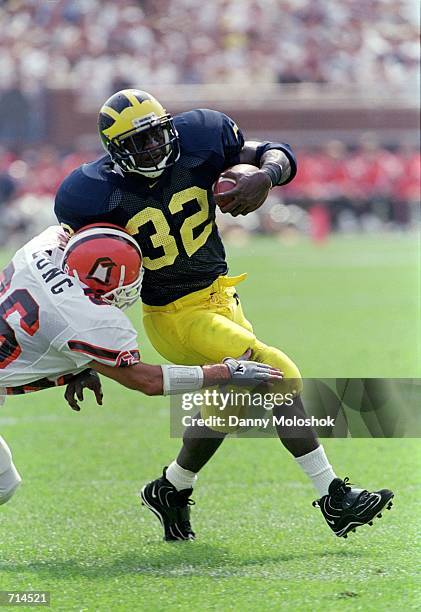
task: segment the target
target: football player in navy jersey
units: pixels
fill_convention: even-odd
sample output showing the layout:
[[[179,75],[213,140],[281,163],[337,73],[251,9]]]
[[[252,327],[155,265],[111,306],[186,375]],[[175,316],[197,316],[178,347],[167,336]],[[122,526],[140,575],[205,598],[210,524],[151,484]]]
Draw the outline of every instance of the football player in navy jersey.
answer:
[[[105,102],[99,112],[99,132],[106,155],[75,170],[63,181],[56,196],[55,213],[70,234],[87,224],[105,222],[121,226],[135,238],[142,251],[145,271],[142,292],[145,330],[157,351],[172,363],[199,365],[221,361],[229,353],[238,357],[246,355],[255,361],[269,364],[283,372],[279,391],[294,398],[290,406],[282,405],[279,413],[289,418],[306,416],[300,397],[302,382],[298,368],[282,351],[258,340],[249,321],[245,318],[235,286],[247,276],[229,277],[224,248],[215,221],[215,205],[234,216],[249,214],[262,205],[272,187],[288,183],[296,175],[296,161],[289,144],[245,141],[241,131],[230,117],[214,110],[196,109],[172,117],[154,97],[144,91],[128,89],[116,93]],[[279,424],[277,431],[282,442],[314,484],[320,495],[317,504],[335,535],[346,537],[351,529],[370,522],[389,502],[393,494],[386,489],[373,493],[350,487],[345,480],[337,478],[311,427],[298,425],[292,432]],[[198,473],[216,451],[231,428],[225,424],[212,427],[193,425],[185,430],[181,452],[159,478],[144,486],[141,492],[142,501],[161,520],[166,541],[195,539],[189,516],[189,499]],[[222,172],[236,183],[229,193],[214,196],[212,187]],[[258,167],[255,172],[229,170],[240,162]],[[205,406],[200,415],[205,418],[219,413],[219,407]],[[229,406],[230,414],[242,414],[241,406]]]

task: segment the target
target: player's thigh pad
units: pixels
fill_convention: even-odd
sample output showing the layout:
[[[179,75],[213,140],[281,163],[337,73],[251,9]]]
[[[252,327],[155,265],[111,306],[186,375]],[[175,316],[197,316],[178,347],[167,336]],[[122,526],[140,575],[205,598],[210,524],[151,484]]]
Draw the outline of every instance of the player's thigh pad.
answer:
[[[12,496],[20,484],[21,482],[21,478],[14,465],[12,459],[12,454],[5,440],[0,435],[0,505],[6,503]]]
[[[170,361],[184,365],[203,365],[209,363],[217,363],[227,356],[240,357],[256,341],[251,326],[244,317],[241,310],[224,308],[216,304],[213,308],[205,307],[185,308],[177,312],[167,313],[157,311],[145,313],[143,320],[145,330],[153,346],[162,356]]]
[[[183,338],[185,334],[180,324],[180,312],[165,313],[157,311],[145,313],[143,317],[143,324],[147,335],[151,343],[157,352],[164,358],[173,363],[183,365],[200,365],[199,356],[192,355],[192,351],[185,344]]]
[[[196,313],[189,326],[187,338],[188,345],[197,353],[203,357],[203,363],[219,363],[227,356],[237,358],[244,354],[248,349],[252,347],[256,339],[253,333],[248,329],[224,315],[217,312],[204,310]]]

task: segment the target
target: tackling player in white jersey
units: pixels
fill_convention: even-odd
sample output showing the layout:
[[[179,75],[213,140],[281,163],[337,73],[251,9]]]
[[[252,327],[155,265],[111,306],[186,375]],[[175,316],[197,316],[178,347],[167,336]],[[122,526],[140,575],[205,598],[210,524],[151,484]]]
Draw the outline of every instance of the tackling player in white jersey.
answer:
[[[140,248],[132,237],[121,229],[111,225],[103,224],[83,228],[68,241],[61,227],[50,228],[21,248],[0,276],[0,404],[6,396],[71,383],[70,390],[66,397],[73,408],[79,408],[71,393],[76,389],[80,400],[83,386],[93,389],[100,404],[101,398],[100,385],[90,367],[127,387],[151,395],[164,395],[194,390],[230,381],[246,384],[280,380],[282,373],[268,365],[228,358],[225,363],[204,366],[150,365],[141,362],[137,342],[137,333],[122,310],[134,303],[140,296],[143,269]],[[21,482],[9,448],[0,435],[0,505],[9,500]]]

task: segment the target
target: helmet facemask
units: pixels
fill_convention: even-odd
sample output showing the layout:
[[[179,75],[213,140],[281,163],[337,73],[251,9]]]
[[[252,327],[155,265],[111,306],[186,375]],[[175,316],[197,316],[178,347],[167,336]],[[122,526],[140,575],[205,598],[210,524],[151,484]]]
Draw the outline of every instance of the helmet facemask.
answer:
[[[140,275],[140,276],[136,281],[129,285],[123,287],[121,286],[101,295],[101,300],[107,304],[117,307],[121,310],[125,310],[139,300],[144,272],[143,266]],[[125,271],[125,266],[121,266],[121,270],[120,285],[124,283]]]
[[[138,125],[128,132],[108,140],[107,145],[108,150],[113,160],[124,172],[137,173],[152,179],[157,178],[169,167],[177,161],[180,155],[178,135],[171,116],[167,114],[159,117],[152,113],[137,120]],[[151,141],[157,144],[150,145]]]

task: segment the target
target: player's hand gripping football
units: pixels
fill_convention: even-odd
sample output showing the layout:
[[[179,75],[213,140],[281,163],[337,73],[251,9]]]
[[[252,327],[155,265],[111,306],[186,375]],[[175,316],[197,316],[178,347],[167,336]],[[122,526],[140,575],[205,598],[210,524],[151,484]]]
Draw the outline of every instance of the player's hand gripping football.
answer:
[[[271,187],[271,181],[266,173],[253,166],[249,166],[245,164],[241,164],[223,172],[220,179],[228,179],[236,185],[231,189],[222,193],[216,193],[214,197],[217,204],[223,213],[229,213],[235,217],[241,214],[244,216],[260,207],[265,201]]]
[[[283,373],[279,370],[269,365],[252,361],[244,361],[228,357],[222,361],[228,368],[230,373],[231,379],[236,385],[248,385],[265,382],[266,383],[272,383],[279,382],[283,377]]]
[[[77,400],[81,402],[84,400],[83,391],[85,388],[91,390],[94,394],[98,405],[102,405],[103,394],[100,377],[93,369],[87,369],[75,376],[73,380],[68,384],[64,396],[70,407],[76,411],[80,411],[80,407]]]

